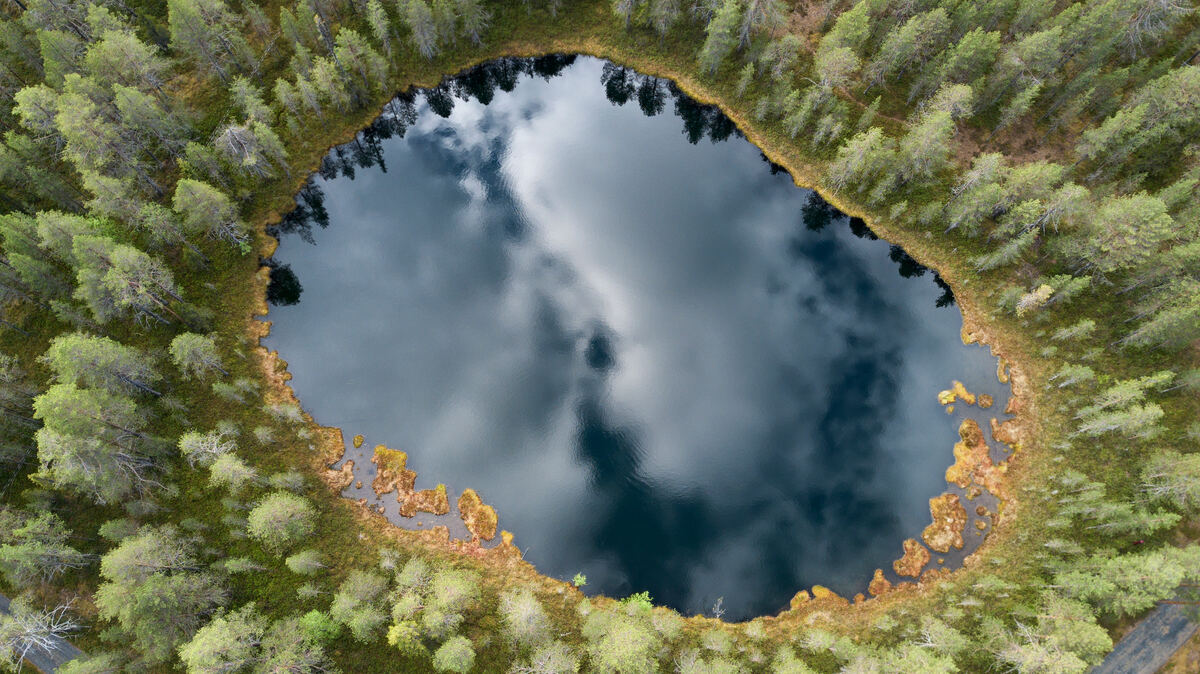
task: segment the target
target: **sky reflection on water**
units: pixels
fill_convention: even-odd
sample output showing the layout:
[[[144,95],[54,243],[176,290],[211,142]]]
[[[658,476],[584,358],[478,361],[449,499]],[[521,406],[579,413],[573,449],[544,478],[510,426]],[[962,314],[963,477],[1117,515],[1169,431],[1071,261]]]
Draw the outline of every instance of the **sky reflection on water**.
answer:
[[[282,236],[276,264],[286,264],[299,286],[277,287],[269,346],[287,360],[298,397],[319,422],[408,452],[421,489],[444,481],[454,497],[467,485],[478,490],[538,569],[558,578],[587,573],[589,590],[619,596],[642,590],[686,613],[707,611],[720,596],[732,620],[780,610],[797,590],[818,583],[852,595],[929,522],[928,499],[942,492],[960,417],[947,415],[935,398],[954,379],[1004,400],[987,350],[960,344],[961,317],[942,288],[896,247],[854,234],[841,217],[765,165],[758,150],[743,140],[693,142],[697,113],[663,90],[662,106],[639,79],[626,106],[613,105],[613,69],[581,57],[555,78],[522,77],[511,93],[496,91],[489,105],[452,99],[448,118],[434,114],[425,98],[400,111],[412,121],[405,133],[371,148],[341,149],[384,159],[347,177],[316,177],[330,226]]]

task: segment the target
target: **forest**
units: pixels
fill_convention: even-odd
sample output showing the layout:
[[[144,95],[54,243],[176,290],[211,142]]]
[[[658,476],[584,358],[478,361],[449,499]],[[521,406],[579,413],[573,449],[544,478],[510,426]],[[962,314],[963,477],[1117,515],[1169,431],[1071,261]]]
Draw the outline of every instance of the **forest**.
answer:
[[[1200,245],[1200,12],[1180,0],[5,0],[0,5],[0,593],[14,600],[0,619],[0,668],[18,669],[26,652],[64,637],[87,654],[58,668],[63,674],[139,671],[234,672],[1084,672],[1102,660],[1125,629],[1161,601],[1200,602]],[[275,233],[321,221],[320,197],[301,190],[310,174],[372,165],[371,137],[403,133],[404,109],[373,122],[397,94],[428,86],[430,108],[486,95],[518,76],[550,77],[563,65],[558,54],[589,54],[664,79],[704,104],[690,111],[689,139],[726,138],[736,130],[715,122],[718,107],[770,162],[943,279],[972,333],[1011,365],[1017,419],[996,532],[962,569],[852,602],[814,588],[781,614],[734,624],[715,615],[684,617],[639,592],[624,598],[586,597],[575,582],[540,576],[509,541],[488,549],[388,526],[340,496],[329,466],[340,454],[341,436],[316,425],[286,388],[285,363],[258,345],[267,301],[287,302],[287,273],[274,264]],[[606,70],[609,97],[660,108],[662,92],[625,69]],[[321,164],[330,147],[352,140],[363,154]],[[489,60],[480,82],[450,84],[454,74]]]

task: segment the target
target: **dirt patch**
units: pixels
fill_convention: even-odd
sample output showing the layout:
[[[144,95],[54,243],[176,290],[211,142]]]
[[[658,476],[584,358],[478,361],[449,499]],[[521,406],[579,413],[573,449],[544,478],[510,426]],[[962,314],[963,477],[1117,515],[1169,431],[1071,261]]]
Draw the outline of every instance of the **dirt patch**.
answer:
[[[957,494],[946,493],[940,496],[930,499],[930,510],[934,521],[922,532],[922,538],[929,547],[937,552],[946,553],[953,547],[960,550],[964,544],[962,535],[968,519],[966,511]]]
[[[893,563],[893,569],[898,575],[916,578],[920,573],[922,568],[930,561],[931,555],[930,551],[917,540],[910,538],[903,542],[904,553],[903,557]]]

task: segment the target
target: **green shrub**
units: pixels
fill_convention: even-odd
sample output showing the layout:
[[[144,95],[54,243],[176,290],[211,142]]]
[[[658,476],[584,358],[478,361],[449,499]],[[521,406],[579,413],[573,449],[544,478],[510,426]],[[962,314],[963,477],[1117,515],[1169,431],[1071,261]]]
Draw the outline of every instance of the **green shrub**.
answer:
[[[378,629],[386,622],[387,616],[381,606],[387,586],[387,580],[378,574],[359,570],[353,570],[339,588],[329,610],[331,618],[348,627],[354,639],[366,643],[376,638]]]
[[[433,579],[431,587],[431,604],[447,612],[458,613],[467,609],[479,599],[481,591],[479,585],[480,577],[475,573],[459,570],[450,569],[437,572]]]
[[[302,616],[299,620],[299,627],[307,640],[312,643],[324,646],[333,642],[341,632],[342,626],[325,612],[312,610]]]
[[[584,621],[583,634],[588,641],[587,648],[590,665],[594,671],[609,674],[637,674],[656,670],[656,653],[660,643],[654,632],[637,617],[628,615],[623,611],[593,611]]]
[[[445,642],[434,654],[433,663],[436,670],[442,672],[451,672],[457,674],[466,674],[473,666],[475,659],[475,653],[470,640],[462,636],[456,636]]]
[[[285,492],[274,492],[266,497],[248,514],[248,533],[269,550],[277,554],[309,537],[315,529],[315,511],[307,499]]]
[[[307,549],[294,554],[286,558],[285,565],[293,572],[300,575],[309,576],[314,575],[322,569],[327,568],[323,562],[321,555],[318,551],[311,549]]]
[[[526,587],[507,591],[501,594],[499,608],[505,635],[520,648],[527,648],[539,645],[549,639],[549,619],[543,607],[531,590]]]
[[[422,630],[417,624],[411,621],[405,620],[391,624],[387,633],[387,641],[402,654],[411,657],[428,656],[428,651],[421,642]]]

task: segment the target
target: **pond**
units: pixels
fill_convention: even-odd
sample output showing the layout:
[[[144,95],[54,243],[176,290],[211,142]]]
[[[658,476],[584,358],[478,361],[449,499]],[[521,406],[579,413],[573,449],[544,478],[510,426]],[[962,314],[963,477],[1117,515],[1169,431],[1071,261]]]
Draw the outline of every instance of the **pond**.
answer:
[[[774,168],[715,108],[699,105],[667,83],[588,57],[493,61],[430,90],[401,95],[355,140],[332,151],[279,228],[270,289],[272,332],[263,343],[287,361],[298,399],[317,421],[366,438],[360,450],[346,444],[359,481],[346,495],[366,498],[402,527],[448,525],[455,536],[467,535],[456,513],[401,518],[394,499],[371,492],[371,449],[376,443],[406,450],[420,489],[447,484],[452,505],[463,488],[474,487],[539,571],[563,579],[586,573],[585,591],[617,596],[642,591],[685,613],[710,612],[719,599],[726,619],[743,619],[784,609],[795,592],[819,583],[847,596],[863,590],[876,567],[890,571],[905,538],[918,538],[930,520],[929,499],[948,490],[944,476],[963,416],[1001,417],[1007,393],[996,378],[997,362],[984,347],[963,345],[954,297],[938,277]],[[962,405],[949,415],[936,396],[954,380],[997,399],[993,411]],[[952,566],[983,539],[969,526],[965,549],[941,557]]]

